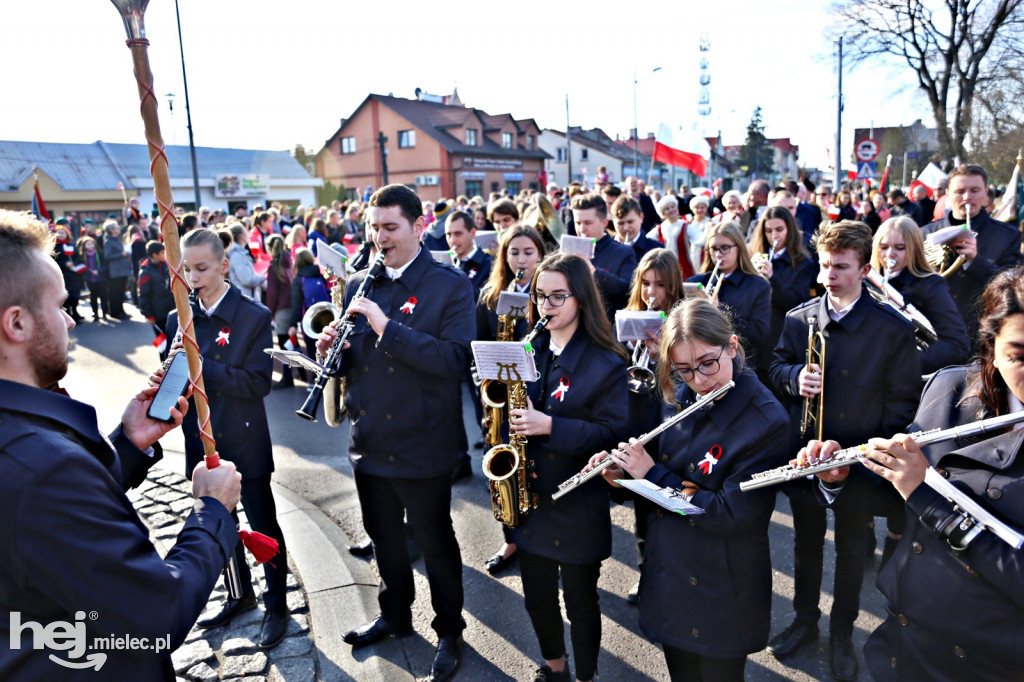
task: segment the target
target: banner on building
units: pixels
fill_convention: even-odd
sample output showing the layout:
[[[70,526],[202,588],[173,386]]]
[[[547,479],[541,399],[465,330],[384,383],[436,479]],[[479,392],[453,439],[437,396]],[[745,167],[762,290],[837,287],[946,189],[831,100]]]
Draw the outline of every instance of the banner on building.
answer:
[[[266,174],[247,174],[245,175],[220,175],[215,177],[214,196],[220,198],[248,198],[263,197],[268,193],[270,184],[270,176]]]

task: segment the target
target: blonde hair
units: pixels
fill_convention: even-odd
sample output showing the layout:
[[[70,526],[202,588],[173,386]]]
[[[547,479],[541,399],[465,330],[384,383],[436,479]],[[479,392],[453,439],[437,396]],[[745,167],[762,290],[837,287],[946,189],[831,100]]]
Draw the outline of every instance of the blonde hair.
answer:
[[[873,237],[872,244],[871,265],[880,273],[884,272],[880,243],[890,232],[898,232],[902,234],[907,252],[906,268],[916,277],[922,277],[937,273],[925,257],[924,245],[919,228],[914,220],[906,216],[896,216],[888,219],[881,224]]]
[[[673,345],[698,341],[714,346],[726,347],[730,345],[736,332],[727,314],[705,299],[695,297],[682,300],[669,312],[662,329],[657,367],[659,383],[665,403],[679,406],[675,399],[676,383],[671,376],[674,366],[670,353]],[[742,371],[745,361],[745,356],[741,343],[735,342],[736,357],[732,359],[734,378]]]
[[[761,273],[754,267],[740,227],[736,222],[727,222],[709,226],[706,235],[706,244],[714,237],[720,235],[729,239],[738,249],[737,269],[747,274],[762,277]],[[703,255],[700,272],[711,272],[715,266],[710,247],[705,247]]]

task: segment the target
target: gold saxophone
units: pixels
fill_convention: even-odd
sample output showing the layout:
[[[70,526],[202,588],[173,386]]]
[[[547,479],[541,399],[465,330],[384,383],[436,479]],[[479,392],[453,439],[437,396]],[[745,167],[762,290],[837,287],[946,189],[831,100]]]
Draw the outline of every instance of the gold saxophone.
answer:
[[[481,398],[486,409],[483,421],[483,427],[486,447],[491,448],[501,443],[501,431],[502,413],[507,401],[507,393],[506,386],[503,382],[494,380],[483,380],[480,386]],[[519,318],[510,313],[498,316],[498,324],[496,341],[513,341],[516,323]],[[526,271],[519,269],[505,291],[513,292]]]
[[[499,371],[500,381],[507,386],[509,410],[510,435],[508,444],[499,443],[490,449],[483,458],[482,471],[488,479],[494,517],[510,528],[518,527],[532,510],[538,508],[537,496],[530,490],[529,482],[533,474],[534,463],[527,459],[527,437],[511,433],[511,418],[513,409],[526,409],[528,405],[526,385],[514,364],[507,366],[501,365]],[[531,351],[530,343],[547,324],[549,318],[543,317],[523,341]]]

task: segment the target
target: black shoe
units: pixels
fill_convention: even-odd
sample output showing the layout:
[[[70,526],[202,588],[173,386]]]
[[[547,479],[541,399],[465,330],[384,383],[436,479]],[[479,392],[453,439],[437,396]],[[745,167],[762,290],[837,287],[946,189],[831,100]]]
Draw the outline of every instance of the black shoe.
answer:
[[[199,620],[195,625],[201,629],[211,629],[228,623],[233,617],[256,608],[258,602],[255,594],[250,594],[237,600],[229,598],[227,599],[219,612],[207,618]]]
[[[850,681],[856,679],[859,666],[854,650],[851,635],[831,634],[830,639],[830,661],[831,673],[834,679],[842,681]]]
[[[636,605],[638,601],[639,581],[632,586],[627,595],[627,603],[631,605]]]
[[[286,609],[282,612],[267,612],[264,617],[260,635],[259,644],[259,649],[271,649],[278,645],[285,637],[288,628],[290,612]]]
[[[571,676],[569,671],[568,664],[562,671],[556,672],[552,671],[550,667],[545,664],[538,669],[535,674],[534,682],[571,682]]]
[[[370,645],[394,635],[396,637],[405,637],[413,632],[412,626],[408,624],[400,626],[392,625],[380,615],[371,622],[344,634],[343,641],[355,647]]]
[[[455,483],[465,478],[472,477],[473,473],[469,459],[468,458],[464,459],[453,473],[451,481]]]
[[[811,625],[795,620],[790,626],[770,640],[766,648],[767,652],[778,659],[783,659],[793,654],[804,644],[818,639],[818,629],[816,624]]]
[[[367,559],[372,557],[374,553],[372,542],[368,539],[365,543],[358,545],[349,545],[348,552],[353,556]]]
[[[449,635],[440,637],[428,682],[444,682],[453,678],[461,663],[461,650],[463,642],[461,635]]]
[[[503,557],[501,552],[499,552],[487,560],[485,564],[487,572],[492,575],[495,575],[503,571],[514,563],[518,554],[514,552],[507,557]]]
[[[901,539],[899,538],[894,538],[887,535],[884,541],[882,555],[879,567],[879,572],[883,568],[892,556]]]

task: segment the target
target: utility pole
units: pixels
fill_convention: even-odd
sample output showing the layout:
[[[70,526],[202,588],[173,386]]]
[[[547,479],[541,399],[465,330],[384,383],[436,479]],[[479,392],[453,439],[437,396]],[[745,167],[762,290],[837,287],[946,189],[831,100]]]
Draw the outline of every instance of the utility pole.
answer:
[[[639,133],[637,119],[637,90],[638,82],[636,72],[634,68],[634,86],[633,90],[634,100],[634,128],[633,151],[633,161],[634,173],[639,179],[638,160],[638,135]]]
[[[843,104],[842,78],[843,72],[842,62],[843,56],[843,39],[840,35],[838,42],[838,85],[837,108],[837,126],[835,142],[835,159],[834,163],[835,169],[834,186],[834,190],[837,194],[842,188],[841,184],[842,178],[842,164],[841,135]]]
[[[379,131],[377,139],[380,148],[382,172],[383,185],[389,185],[387,162],[387,153],[386,144],[388,139],[381,130]]]
[[[566,157],[568,178],[566,183],[566,187],[572,180],[571,142],[571,130],[569,114],[569,102],[568,95],[566,95]]]
[[[190,110],[190,104],[185,65],[180,17],[177,0],[175,0],[175,8],[176,14],[183,79],[187,124],[195,198],[195,210],[198,214],[201,204],[200,189],[198,175],[197,159],[194,141]]]

